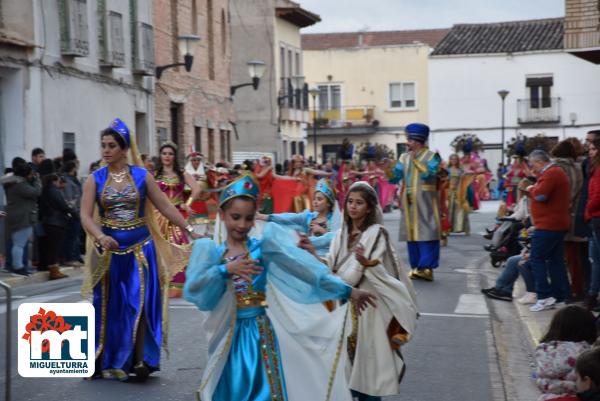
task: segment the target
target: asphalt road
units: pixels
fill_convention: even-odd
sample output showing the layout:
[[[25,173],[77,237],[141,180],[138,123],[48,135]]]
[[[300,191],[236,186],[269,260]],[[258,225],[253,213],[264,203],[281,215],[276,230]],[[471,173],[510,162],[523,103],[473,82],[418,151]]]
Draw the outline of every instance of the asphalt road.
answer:
[[[491,330],[491,318],[485,301],[480,292],[480,276],[477,271],[486,255],[481,246],[485,243],[478,233],[493,219],[493,204],[489,204],[484,210],[471,215],[473,234],[469,236],[457,235],[450,238],[448,247],[442,249],[441,267],[436,270],[434,283],[415,282],[421,315],[415,337],[403,350],[407,364],[407,372],[399,395],[385,400],[420,401],[496,401],[505,399]],[[153,375],[145,384],[125,383],[103,380],[24,378],[18,376],[16,366],[16,351],[13,345],[12,372],[12,400],[25,401],[42,399],[46,401],[65,400],[110,401],[194,400],[206,360],[203,356],[206,344],[199,314],[193,306],[183,300],[173,300],[170,307],[170,354],[163,356],[161,371]],[[16,306],[21,302],[81,302],[79,294],[80,279],[70,278],[59,282],[35,284],[18,288],[15,292],[15,309],[11,338],[16,343]],[[0,346],[2,350],[6,333],[4,321],[6,309],[5,300],[0,301]],[[394,236],[398,234],[399,213],[386,214],[386,224]],[[0,363],[0,399],[3,399],[5,363],[2,357]],[[405,247],[399,244],[400,254],[406,256]]]

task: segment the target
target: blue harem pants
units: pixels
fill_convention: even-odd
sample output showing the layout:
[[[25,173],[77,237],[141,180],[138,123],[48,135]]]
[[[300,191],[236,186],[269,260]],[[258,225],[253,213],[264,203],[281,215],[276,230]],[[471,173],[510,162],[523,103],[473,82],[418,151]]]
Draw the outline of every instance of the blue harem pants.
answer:
[[[439,266],[440,244],[440,240],[436,240],[432,241],[408,241],[407,245],[411,269],[428,269],[426,268],[434,269]]]

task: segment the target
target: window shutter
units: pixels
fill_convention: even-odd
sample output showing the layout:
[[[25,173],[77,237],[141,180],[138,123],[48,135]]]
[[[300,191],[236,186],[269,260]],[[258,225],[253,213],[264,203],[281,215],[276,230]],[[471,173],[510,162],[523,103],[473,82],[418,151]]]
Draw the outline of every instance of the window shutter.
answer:
[[[409,108],[410,107],[415,107],[416,103],[415,98],[416,100],[415,93],[415,84],[413,83],[404,83],[403,86],[403,98],[405,103],[405,107]]]
[[[63,55],[78,56],[88,56],[89,50],[87,12],[87,0],[59,0],[58,5],[60,29],[61,52]]]
[[[528,87],[543,86],[553,86],[553,78],[554,77],[550,76],[548,77],[530,78],[526,78],[526,86]]]

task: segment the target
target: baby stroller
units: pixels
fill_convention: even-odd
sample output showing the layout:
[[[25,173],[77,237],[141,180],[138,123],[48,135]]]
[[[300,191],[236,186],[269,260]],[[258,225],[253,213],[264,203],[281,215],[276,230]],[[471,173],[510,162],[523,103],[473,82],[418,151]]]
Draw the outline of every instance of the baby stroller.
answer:
[[[501,218],[497,220],[502,224],[493,232],[492,242],[484,247],[490,254],[491,263],[493,267],[500,267],[509,257],[520,254],[521,249],[521,245],[519,241],[520,232],[524,227],[523,223],[518,220],[507,218]]]

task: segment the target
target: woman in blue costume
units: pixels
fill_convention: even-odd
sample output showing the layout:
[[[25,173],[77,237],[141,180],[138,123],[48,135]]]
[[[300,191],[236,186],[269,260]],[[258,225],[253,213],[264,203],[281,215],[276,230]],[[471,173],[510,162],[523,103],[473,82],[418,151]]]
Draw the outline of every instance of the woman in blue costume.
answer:
[[[133,162],[138,162],[134,138],[125,124],[117,118],[100,135],[105,166],[95,171],[85,183],[81,207],[81,219],[88,236],[87,275],[81,293],[86,297],[92,296],[96,314],[96,375],[106,378],[128,379],[133,372],[139,382],[145,380],[151,372],[159,369],[161,346],[166,341],[167,299],[165,295],[170,279],[165,262],[179,267],[185,263],[183,248],[180,255],[175,255],[172,248],[164,245],[159,236],[153,235],[153,214],[145,209],[147,199],[174,224],[187,231],[193,238],[197,236],[176,209],[161,192],[151,175],[145,169],[127,163],[127,153],[131,150]]]
[[[329,246],[337,231],[341,226],[341,213],[336,198],[335,192],[327,179],[320,179],[315,186],[312,203],[313,211],[307,209],[300,213],[283,213],[266,215],[262,214],[257,214],[257,220],[272,222],[294,229],[308,236],[314,246],[319,257],[326,256],[329,250]]]
[[[266,224],[262,240],[247,237],[254,223],[258,185],[251,176],[244,176],[225,187],[220,196],[219,213],[227,234],[227,240],[219,246],[212,240],[202,239],[195,242],[188,267],[188,276],[184,288],[184,297],[207,313],[204,325],[208,332],[208,348],[209,358],[199,391],[199,399],[203,401],[287,401],[314,400],[350,401],[351,397],[345,379],[343,361],[345,307],[330,313],[319,303],[331,299],[350,299],[362,311],[374,300],[370,293],[353,289],[328,272],[328,268],[311,255],[297,246],[292,232],[273,223]]]

